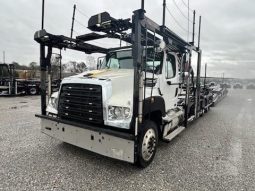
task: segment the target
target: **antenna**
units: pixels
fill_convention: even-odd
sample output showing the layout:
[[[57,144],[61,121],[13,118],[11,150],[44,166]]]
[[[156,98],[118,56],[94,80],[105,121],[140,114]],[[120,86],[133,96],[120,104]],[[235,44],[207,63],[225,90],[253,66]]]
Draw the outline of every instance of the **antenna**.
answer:
[[[73,34],[73,30],[75,17],[76,8],[76,4],[74,4],[73,9],[73,13],[72,22],[71,29],[71,33],[70,37],[72,38]]]
[[[5,51],[3,51],[3,63],[5,63]]]
[[[164,28],[165,26],[165,18],[166,4],[166,0],[163,0],[163,21],[162,24]]]

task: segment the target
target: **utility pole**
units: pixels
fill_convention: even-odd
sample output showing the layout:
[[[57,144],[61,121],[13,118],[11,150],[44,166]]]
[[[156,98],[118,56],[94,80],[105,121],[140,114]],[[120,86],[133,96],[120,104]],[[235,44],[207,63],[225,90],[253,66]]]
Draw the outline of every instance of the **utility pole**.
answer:
[[[206,84],[207,72],[207,62],[205,65],[205,70],[204,83],[204,88]]]
[[[74,21],[75,19],[76,6],[74,3],[73,10],[73,15],[72,19],[71,32],[71,36],[70,36],[72,39],[73,35]]]
[[[193,14],[193,26],[192,39],[192,44],[194,47],[195,43],[195,22],[196,12],[194,9]]]
[[[198,117],[198,112],[197,112],[200,107],[200,78],[201,66],[201,62],[202,50],[200,50],[200,41],[201,35],[200,37],[201,27],[201,15],[199,18],[199,23],[198,40],[198,45],[197,49],[198,53],[197,66],[197,73],[196,84],[196,88],[195,105],[195,116]]]
[[[3,51],[3,63],[5,63],[5,51]]]
[[[199,25],[198,38],[198,51],[200,48],[200,39],[201,25],[201,15],[199,18]]]

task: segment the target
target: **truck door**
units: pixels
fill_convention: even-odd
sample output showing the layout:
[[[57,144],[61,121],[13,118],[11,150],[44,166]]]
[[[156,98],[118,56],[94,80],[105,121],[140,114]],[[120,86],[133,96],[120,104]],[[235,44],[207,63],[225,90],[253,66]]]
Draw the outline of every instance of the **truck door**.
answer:
[[[162,77],[160,85],[160,90],[165,101],[165,103],[166,111],[172,108],[176,107],[178,99],[179,87],[179,83],[178,64],[178,60],[177,60],[175,55],[170,53],[166,53],[164,57],[164,62],[162,70]]]

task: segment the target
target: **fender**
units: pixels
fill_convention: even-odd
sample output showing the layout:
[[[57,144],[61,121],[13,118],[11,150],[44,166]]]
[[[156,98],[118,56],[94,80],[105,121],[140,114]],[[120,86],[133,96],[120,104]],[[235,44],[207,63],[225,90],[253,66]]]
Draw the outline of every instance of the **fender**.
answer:
[[[144,116],[145,116],[150,113],[156,111],[161,111],[163,117],[164,115],[165,117],[165,102],[163,97],[159,96],[152,96],[150,99],[150,97],[145,99],[143,102],[143,112]],[[152,98],[152,102],[151,100]]]

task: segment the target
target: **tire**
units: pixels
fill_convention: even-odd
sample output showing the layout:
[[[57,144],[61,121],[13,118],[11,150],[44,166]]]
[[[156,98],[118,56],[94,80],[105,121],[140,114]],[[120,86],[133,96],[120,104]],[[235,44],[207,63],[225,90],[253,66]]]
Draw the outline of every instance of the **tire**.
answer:
[[[209,107],[208,107],[204,109],[204,112],[207,113],[209,109]],[[205,108],[208,104],[207,99],[205,102]]]
[[[154,121],[146,120],[143,125],[142,129],[138,136],[138,148],[137,161],[137,165],[142,168],[144,168],[148,166],[153,160],[156,153],[158,142],[158,131],[157,126]]]
[[[37,95],[38,93],[38,91],[36,87],[30,87],[29,90],[29,94],[32,95]]]
[[[203,102],[200,102],[200,106],[201,114],[199,115],[200,117],[204,115],[205,111],[203,104]]]

